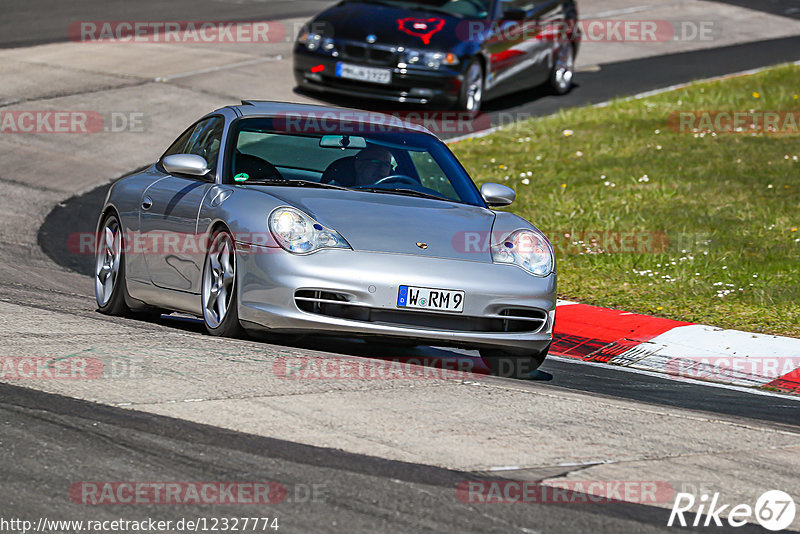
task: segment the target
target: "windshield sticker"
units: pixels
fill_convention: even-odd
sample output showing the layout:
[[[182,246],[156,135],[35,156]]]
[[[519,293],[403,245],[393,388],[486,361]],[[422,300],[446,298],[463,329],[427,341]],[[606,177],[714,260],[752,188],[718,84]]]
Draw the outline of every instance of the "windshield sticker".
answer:
[[[427,45],[429,44],[432,36],[443,28],[445,24],[445,20],[440,18],[420,19],[410,17],[397,20],[399,29],[407,34],[418,37]]]
[[[244,182],[248,180],[250,176],[246,173],[240,173],[234,176],[234,181],[239,182]]]

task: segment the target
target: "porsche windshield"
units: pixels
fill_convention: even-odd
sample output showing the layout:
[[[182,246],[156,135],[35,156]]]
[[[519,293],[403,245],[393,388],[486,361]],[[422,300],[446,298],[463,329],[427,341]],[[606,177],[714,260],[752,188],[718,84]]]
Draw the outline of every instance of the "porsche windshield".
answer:
[[[480,206],[484,204],[476,187],[458,162],[443,143],[428,134],[404,131],[370,124],[328,123],[323,130],[318,123],[299,126],[281,119],[253,118],[240,120],[235,124],[231,145],[229,183],[245,185],[297,185],[327,187],[424,197],[465,203]]]

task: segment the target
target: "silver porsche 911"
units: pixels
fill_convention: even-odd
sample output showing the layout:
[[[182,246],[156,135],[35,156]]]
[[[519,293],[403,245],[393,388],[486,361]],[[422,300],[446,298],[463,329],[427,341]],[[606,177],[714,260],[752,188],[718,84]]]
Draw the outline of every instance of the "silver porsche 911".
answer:
[[[508,186],[486,183],[479,190],[446,145],[424,128],[375,113],[285,103],[246,101],[209,113],[181,134],[154,165],[116,181],[108,192],[98,224],[95,290],[99,311],[108,314],[183,312],[201,317],[211,335],[234,336],[246,331],[390,338],[400,343],[477,348],[494,371],[501,360],[534,369],[545,359],[552,337],[556,300],[556,277],[552,245],[535,226],[514,214],[489,209],[510,204],[516,195]]]

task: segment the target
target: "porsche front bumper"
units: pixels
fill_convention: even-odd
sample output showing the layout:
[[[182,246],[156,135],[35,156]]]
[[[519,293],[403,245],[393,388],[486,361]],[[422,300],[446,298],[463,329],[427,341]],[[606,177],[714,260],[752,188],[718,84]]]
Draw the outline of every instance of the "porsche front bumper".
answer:
[[[386,253],[345,250],[325,250],[309,255],[295,255],[278,248],[238,244],[239,318],[247,328],[278,333],[314,333],[334,335],[395,337],[429,344],[478,348],[494,348],[533,353],[543,351],[552,340],[556,301],[556,274],[542,278],[533,276],[517,267],[483,262]],[[463,313],[412,311],[397,306],[399,285],[460,290],[465,292]]]

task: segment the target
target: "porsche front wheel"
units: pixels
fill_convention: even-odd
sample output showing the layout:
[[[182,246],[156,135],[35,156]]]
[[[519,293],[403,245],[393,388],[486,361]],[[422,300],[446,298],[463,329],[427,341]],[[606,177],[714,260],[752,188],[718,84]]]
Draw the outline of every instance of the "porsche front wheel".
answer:
[[[210,240],[210,244],[204,264],[202,283],[202,297],[203,317],[206,328],[210,334],[223,337],[236,337],[242,334],[242,328],[239,322],[236,292],[237,288],[236,258],[235,245],[231,234],[223,230],[213,234]]]
[[[123,235],[122,227],[116,214],[112,213],[105,217],[101,225],[96,248],[95,285],[95,292],[98,309],[102,314],[118,316],[125,315],[129,312],[125,299],[125,269]]]

